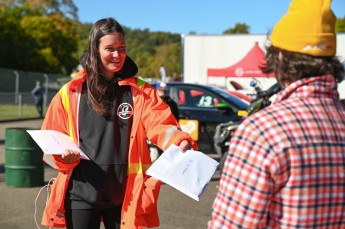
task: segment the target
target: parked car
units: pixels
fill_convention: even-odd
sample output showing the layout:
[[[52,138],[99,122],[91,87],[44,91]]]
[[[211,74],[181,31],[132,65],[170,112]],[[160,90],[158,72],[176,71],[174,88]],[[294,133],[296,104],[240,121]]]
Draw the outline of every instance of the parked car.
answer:
[[[231,121],[237,121],[241,120],[243,115],[246,115],[241,113],[246,111],[249,103],[244,100],[229,93],[227,91],[214,86],[177,82],[171,82],[167,84],[170,97],[177,102],[179,109],[181,127],[189,132],[196,128],[191,136],[197,138],[197,142],[199,147],[199,150],[205,153],[215,153],[213,138],[216,126],[220,123]],[[198,120],[196,122],[192,120]]]
[[[241,92],[236,91],[232,91],[228,90],[228,94],[229,93],[235,96],[245,100],[246,101],[250,103],[252,100],[252,98]]]

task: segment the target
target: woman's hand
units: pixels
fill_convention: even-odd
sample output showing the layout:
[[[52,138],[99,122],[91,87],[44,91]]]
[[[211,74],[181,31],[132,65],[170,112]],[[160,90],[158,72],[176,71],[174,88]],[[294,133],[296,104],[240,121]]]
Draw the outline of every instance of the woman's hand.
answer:
[[[179,150],[184,153],[186,151],[191,148],[190,144],[189,144],[188,140],[185,140],[181,141],[181,142],[179,146]]]
[[[70,150],[68,150],[62,154],[61,157],[62,160],[67,163],[74,163],[80,160],[80,153],[76,151]]]

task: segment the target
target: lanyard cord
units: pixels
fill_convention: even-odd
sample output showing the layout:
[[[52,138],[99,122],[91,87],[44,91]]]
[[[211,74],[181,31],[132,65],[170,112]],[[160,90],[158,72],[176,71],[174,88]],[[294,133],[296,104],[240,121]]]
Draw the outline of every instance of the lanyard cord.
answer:
[[[46,188],[47,194],[46,205],[47,203],[49,198],[49,194],[50,188],[53,183],[56,179],[57,178],[53,178],[49,180],[48,184],[43,186],[39,191],[36,197],[35,201],[35,205],[34,218],[37,228],[40,229],[39,225],[38,224],[36,216],[37,212],[37,201],[40,194],[43,189]]]

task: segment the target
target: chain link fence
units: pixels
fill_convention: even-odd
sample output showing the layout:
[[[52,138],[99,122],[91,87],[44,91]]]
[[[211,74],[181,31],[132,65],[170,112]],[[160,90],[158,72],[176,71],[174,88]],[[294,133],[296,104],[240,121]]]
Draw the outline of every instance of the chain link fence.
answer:
[[[37,72],[20,71],[20,70],[0,68],[0,104],[5,105],[18,105],[18,116],[21,116],[20,112],[23,105],[35,105],[34,99],[31,93],[32,89],[36,86],[36,81],[40,81],[45,91],[44,96],[44,100],[43,107],[45,111],[50,102],[53,97],[63,85],[71,79],[71,77],[66,75],[56,74],[49,74]]]

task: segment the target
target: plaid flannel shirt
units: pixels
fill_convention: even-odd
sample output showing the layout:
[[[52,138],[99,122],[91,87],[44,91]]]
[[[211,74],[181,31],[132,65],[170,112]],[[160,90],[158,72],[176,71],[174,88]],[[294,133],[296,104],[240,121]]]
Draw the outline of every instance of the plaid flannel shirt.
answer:
[[[300,80],[290,85],[277,95],[275,102],[270,106],[247,118],[236,131],[231,141],[229,151],[219,185],[219,189],[213,204],[212,219],[208,223],[208,228],[328,228],[345,228],[345,108],[340,104],[336,80],[331,76],[318,76]]]

